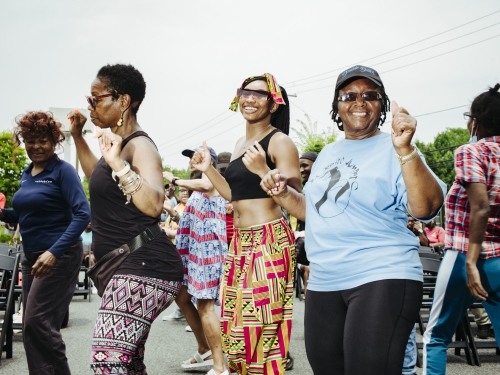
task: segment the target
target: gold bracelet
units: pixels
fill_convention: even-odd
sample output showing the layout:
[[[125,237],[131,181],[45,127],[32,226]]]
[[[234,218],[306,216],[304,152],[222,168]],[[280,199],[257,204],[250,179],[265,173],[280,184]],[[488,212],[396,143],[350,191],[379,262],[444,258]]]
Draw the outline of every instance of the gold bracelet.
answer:
[[[397,153],[395,153],[395,154],[398,159],[400,163],[400,165],[402,165],[412,160],[418,155],[418,151],[416,147],[413,144],[413,151],[409,154],[405,156],[402,156]]]

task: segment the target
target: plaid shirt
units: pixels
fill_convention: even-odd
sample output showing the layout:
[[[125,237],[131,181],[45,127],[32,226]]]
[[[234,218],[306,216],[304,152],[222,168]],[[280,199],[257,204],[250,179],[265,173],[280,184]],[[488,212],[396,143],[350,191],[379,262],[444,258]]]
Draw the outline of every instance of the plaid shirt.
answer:
[[[470,206],[463,183],[481,183],[487,186],[489,201],[491,210],[483,243],[480,258],[486,259],[500,256],[500,136],[483,138],[477,143],[463,145],[455,151],[455,164],[456,178],[447,196],[445,204],[446,212],[446,249],[456,250],[466,254],[468,249],[469,235]]]

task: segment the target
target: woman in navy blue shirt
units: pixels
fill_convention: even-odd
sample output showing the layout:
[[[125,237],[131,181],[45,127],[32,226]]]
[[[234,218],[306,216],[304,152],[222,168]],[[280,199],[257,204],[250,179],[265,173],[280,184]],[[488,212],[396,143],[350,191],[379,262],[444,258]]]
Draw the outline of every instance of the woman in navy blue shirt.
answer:
[[[54,150],[66,138],[50,112],[29,112],[16,118],[17,125],[14,130],[17,143],[24,142],[27,154],[32,162],[23,172],[19,188],[12,200],[13,209],[1,209],[0,219],[10,222],[19,222],[23,239],[24,255],[22,262],[23,287],[22,294],[24,311],[23,316],[23,338],[30,375],[54,374],[69,375],[70,371],[65,352],[65,346],[60,333],[60,327],[73,295],[83,254],[83,249],[80,235],[90,220],[90,211],[81,182],[74,168],[69,164],[59,159]]]

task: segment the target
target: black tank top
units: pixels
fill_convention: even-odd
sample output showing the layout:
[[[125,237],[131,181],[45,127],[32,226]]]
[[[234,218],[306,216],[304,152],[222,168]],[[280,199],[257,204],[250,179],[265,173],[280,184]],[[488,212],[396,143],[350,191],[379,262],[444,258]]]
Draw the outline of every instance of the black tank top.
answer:
[[[232,201],[235,201],[249,199],[255,199],[270,198],[264,190],[260,186],[261,179],[258,175],[251,172],[247,169],[242,160],[244,154],[230,162],[225,172],[225,178],[231,188],[232,196]],[[271,170],[276,168],[275,164],[271,160],[267,152],[270,140],[275,133],[282,132],[278,129],[275,129],[258,142],[266,153],[266,163]]]
[[[89,182],[91,205],[91,217],[93,236],[93,249],[97,260],[104,255],[123,244],[128,242],[143,231],[146,227],[159,222],[160,218],[154,218],[144,214],[132,202],[126,206],[126,198],[111,175],[112,170],[102,157],[94,169]],[[117,274],[129,274],[172,281],[181,281],[183,276],[183,267],[181,258],[177,250],[164,232],[152,241],[144,245],[128,256],[118,269]],[[146,137],[153,142],[144,131],[137,131],[122,141],[122,150],[131,139],[141,136]]]

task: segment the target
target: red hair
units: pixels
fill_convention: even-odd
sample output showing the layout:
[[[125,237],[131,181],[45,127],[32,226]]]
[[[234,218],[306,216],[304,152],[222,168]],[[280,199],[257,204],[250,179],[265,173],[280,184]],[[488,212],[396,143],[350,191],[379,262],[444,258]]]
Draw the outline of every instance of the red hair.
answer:
[[[25,114],[17,116],[15,120],[17,125],[14,129],[15,140],[19,146],[25,138],[38,138],[43,136],[47,136],[55,147],[65,140],[64,134],[61,130],[61,125],[54,118],[52,112],[30,111]]]

